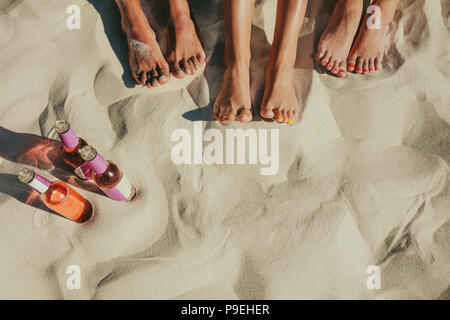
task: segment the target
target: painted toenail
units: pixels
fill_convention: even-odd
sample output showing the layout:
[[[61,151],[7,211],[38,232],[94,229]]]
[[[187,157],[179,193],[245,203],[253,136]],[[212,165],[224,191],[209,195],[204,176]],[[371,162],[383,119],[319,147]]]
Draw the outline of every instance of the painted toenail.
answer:
[[[178,74],[183,72],[183,71],[179,69],[180,70],[176,70],[175,73]]]
[[[278,117],[279,122],[280,121],[283,120],[283,117],[279,116],[281,117]]]
[[[375,70],[372,68],[370,68],[369,71],[371,71],[371,72]]]
[[[159,79],[166,77],[166,76],[167,75],[163,74],[159,76]]]
[[[359,72],[363,69],[360,68],[355,69]]]
[[[364,69],[364,71],[362,72],[367,73],[368,71],[368,69]]]
[[[374,69],[377,71],[380,69],[377,67]]]
[[[235,117],[235,115],[230,115],[229,117],[230,119],[234,119]]]
[[[353,64],[348,64],[349,67],[354,68],[356,66]]]
[[[334,68],[333,71],[337,72],[339,70],[336,68]]]

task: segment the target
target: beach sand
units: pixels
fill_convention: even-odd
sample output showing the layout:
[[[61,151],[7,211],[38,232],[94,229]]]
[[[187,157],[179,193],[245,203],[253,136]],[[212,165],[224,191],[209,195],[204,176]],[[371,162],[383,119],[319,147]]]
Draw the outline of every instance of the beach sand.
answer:
[[[153,89],[135,87],[129,71],[126,42],[120,28],[120,17],[114,1],[94,0],[7,0],[0,3],[0,210],[0,299],[450,299],[450,149],[449,68],[450,2],[435,0],[401,1],[389,34],[383,71],[374,76],[351,75],[343,81],[327,74],[313,62],[314,49],[336,2],[331,0],[311,0],[300,36],[295,74],[296,95],[306,110],[300,123],[288,127],[261,121],[258,117],[250,124],[233,123],[224,126],[212,120],[210,107],[220,87],[223,70],[224,27],[222,1],[193,1],[192,8],[208,58],[208,65],[201,72]],[[175,165],[171,159],[173,131],[184,128],[192,133],[198,123],[205,129],[279,129],[280,161],[277,175],[260,175],[260,165]],[[101,154],[115,162],[139,190],[139,198],[131,203],[117,203],[105,197],[93,184],[75,178],[61,160],[59,139],[52,128],[56,119],[67,118],[76,133],[98,149]],[[48,212],[29,188],[18,181],[15,175],[23,164],[34,168],[45,177],[70,183],[96,206],[96,217],[83,226]],[[276,1],[257,1],[252,32],[251,92],[256,111],[262,98],[264,70],[273,34]],[[143,5],[165,51],[166,44],[165,13],[156,0]],[[81,7],[81,29],[69,30],[66,26],[68,5]],[[67,268],[73,264],[81,269],[81,289],[69,290]],[[382,287],[370,291],[368,284],[370,266],[379,266]]]

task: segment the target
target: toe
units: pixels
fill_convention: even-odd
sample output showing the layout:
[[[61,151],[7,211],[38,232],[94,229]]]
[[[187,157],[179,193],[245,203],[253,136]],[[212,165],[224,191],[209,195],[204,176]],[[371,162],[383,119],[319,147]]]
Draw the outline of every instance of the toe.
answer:
[[[369,63],[367,59],[364,60],[363,69],[363,74],[368,74],[369,72]]]
[[[378,71],[382,69],[382,58],[384,57],[377,57],[374,62],[375,67],[375,71]]]
[[[252,113],[250,109],[246,108],[242,108],[240,111],[239,116],[239,121],[242,122],[250,122],[252,119]]]
[[[363,70],[362,67],[363,69],[364,59],[361,57],[359,57],[357,61],[356,68],[356,73],[361,74]]]
[[[374,63],[374,59],[370,59],[368,63],[369,72],[371,73],[375,71]]]
[[[140,77],[140,85],[141,83],[144,87],[147,83],[148,77],[147,75],[147,72],[141,72]]]
[[[203,52],[201,52],[201,53],[196,56],[196,57],[198,61],[200,66],[204,64],[206,60],[206,54]]]
[[[330,55],[329,52],[326,52],[324,56],[321,61],[322,66],[324,66],[325,67],[328,63],[330,59]]]
[[[223,119],[226,114],[226,108],[222,105],[219,106],[219,111],[218,120],[222,122],[223,122]]]
[[[347,74],[346,67],[346,63],[344,62],[340,62],[338,66],[338,74],[337,72],[338,77],[343,78],[345,78]]]
[[[275,119],[275,121],[279,123],[283,123],[284,121],[282,113],[280,109],[278,108],[277,107],[274,111]]]
[[[167,65],[164,65],[160,68],[158,68],[158,75],[157,79],[159,83],[160,84],[162,85],[167,83],[170,79],[170,74],[169,69]]]
[[[195,74],[196,72],[195,66],[193,61],[192,58],[190,58],[186,61],[188,61],[188,64],[191,71],[191,74]]]
[[[219,120],[220,110],[219,111],[219,106],[217,102],[216,101],[213,105],[213,117],[217,120]]]
[[[326,64],[326,69],[329,71],[331,71],[332,67],[333,69],[334,63],[334,61],[331,57],[330,59],[327,65]]]
[[[185,77],[185,74],[178,62],[177,60],[176,62],[172,64],[172,72],[173,76],[179,79],[181,79]]]
[[[192,60],[194,64],[195,70],[199,70],[200,68],[200,63],[196,57],[193,57]]]
[[[282,112],[283,119],[283,123],[288,123],[288,111],[285,109],[283,109]]]
[[[340,62],[339,61],[335,61],[333,66],[331,70],[331,71],[333,74],[337,74],[339,71],[339,66]]]
[[[319,61],[325,56],[326,52],[326,50],[321,42],[320,42],[318,46],[318,48],[316,56],[316,60]]]
[[[260,116],[266,119],[273,119],[274,117],[274,112],[273,110],[275,106],[269,103],[266,103],[261,106]]]
[[[186,59],[182,59],[180,60],[179,61],[179,65],[180,65],[182,69],[185,74],[185,75],[189,75],[191,74],[190,67],[188,61],[184,60]]]
[[[292,123],[294,120],[293,121],[294,117],[294,109],[292,109],[288,111],[287,115],[288,119],[288,123]]]
[[[350,72],[356,72],[357,62],[357,57],[354,53],[350,54],[347,60],[347,70]]]

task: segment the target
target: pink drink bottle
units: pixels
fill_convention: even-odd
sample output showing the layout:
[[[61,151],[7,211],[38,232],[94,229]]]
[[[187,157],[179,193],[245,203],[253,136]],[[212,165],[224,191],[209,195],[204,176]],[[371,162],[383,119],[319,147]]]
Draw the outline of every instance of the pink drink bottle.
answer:
[[[70,127],[70,124],[65,120],[57,120],[54,127],[57,133],[58,133],[63,144],[62,155],[64,162],[73,168],[74,172],[79,178],[87,180],[92,178],[91,169],[88,163],[82,159],[80,151],[82,147],[87,145],[86,141],[85,141],[77,136]]]
[[[60,181],[56,181],[52,182],[37,174],[32,170],[27,168],[23,168],[18,175],[19,180],[23,183],[28,185],[40,193],[42,202],[50,209],[73,221],[80,223],[86,222],[92,218],[94,214],[94,210],[92,204],[76,191],[66,184]]]
[[[105,160],[92,146],[84,146],[81,150],[81,155],[84,160],[88,162],[92,170],[93,175],[93,179],[97,186],[104,191],[104,193],[114,200],[119,201],[130,201],[134,200],[137,194],[136,190],[113,162]]]

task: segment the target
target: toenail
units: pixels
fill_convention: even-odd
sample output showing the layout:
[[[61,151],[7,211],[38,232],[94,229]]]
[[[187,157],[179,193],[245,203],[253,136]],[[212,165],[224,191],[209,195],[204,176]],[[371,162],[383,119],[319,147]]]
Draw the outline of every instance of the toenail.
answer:
[[[375,70],[372,68],[370,68],[369,71],[371,71],[371,72]]]
[[[159,76],[159,79],[166,77],[166,76],[167,75],[163,74]]]
[[[290,123],[293,121],[290,119],[287,121]]]
[[[342,72],[346,73],[346,70],[344,69],[340,69],[340,72]]]
[[[368,71],[368,69],[364,69],[364,71],[362,72],[367,73]]]
[[[337,72],[339,70],[336,68],[334,68],[333,71]]]
[[[354,68],[356,66],[353,64],[348,64],[349,67]]]
[[[234,115],[230,115],[229,117],[230,119],[234,119],[236,117]]]
[[[380,69],[377,67],[374,69],[377,71]]]
[[[175,73],[178,74],[183,72],[183,71],[179,69],[180,70],[176,70]]]
[[[360,72],[361,70],[361,68],[357,68],[357,71]]]
[[[280,116],[279,118],[278,116],[278,120],[283,120],[283,117]]]

